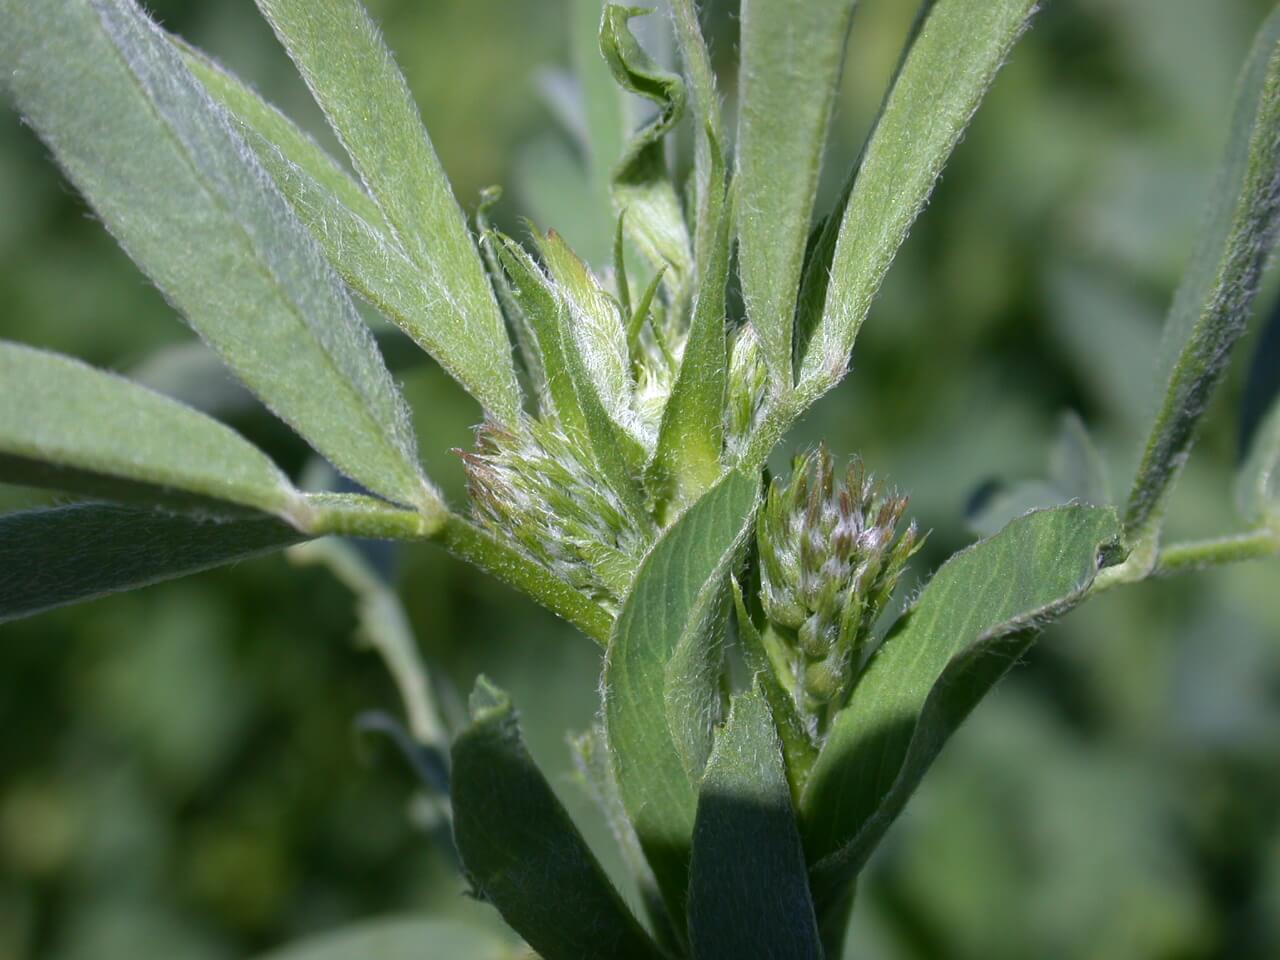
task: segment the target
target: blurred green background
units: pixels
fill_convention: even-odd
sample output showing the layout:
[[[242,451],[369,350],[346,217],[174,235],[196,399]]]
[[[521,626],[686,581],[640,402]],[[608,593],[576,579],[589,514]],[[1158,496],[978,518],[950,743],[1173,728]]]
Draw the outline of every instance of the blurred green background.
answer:
[[[414,779],[392,749],[353,730],[361,710],[399,708],[379,660],[354,644],[351,596],[322,570],[274,557],[0,627],[0,959],[235,958],[344,922],[405,909],[494,918],[464,898],[452,865],[415,824]],[[794,431],[789,450],[825,437],[839,454],[861,451],[873,469],[912,495],[912,512],[931,533],[922,573],[965,542],[964,502],[984,479],[1041,475],[1059,412],[1078,409],[1109,456],[1114,495],[1122,495],[1144,425],[1160,318],[1186,258],[1225,130],[1232,83],[1266,0],[1052,0],[1008,65],[907,244],[857,344],[853,375]],[[862,882],[850,955],[860,958],[1259,958],[1280,956],[1280,571],[1274,561],[1106,594],[1058,625],[962,729]],[[512,230],[528,212],[573,236],[582,184],[561,166],[572,150],[539,95],[539,77],[569,59],[560,0],[380,0],[370,3],[405,69],[465,209],[492,182],[508,187],[499,218]],[[125,371],[190,335],[65,185],[31,134],[9,110],[0,119],[0,335]],[[421,546],[397,555],[397,577],[420,642],[442,682],[464,692],[481,669],[514,693],[537,756],[594,840],[608,843],[570,775],[564,731],[584,729],[595,710],[598,651],[548,614],[433,548]],[[320,135],[319,115],[248,0],[158,0],[151,5],[163,23],[214,53]],[[859,148],[913,14],[906,0],[862,0],[830,150],[829,199]],[[1231,482],[1243,372],[1254,331],[1219,398],[1174,507],[1173,536],[1232,530]],[[479,410],[431,364],[397,369],[416,412],[426,465],[456,503],[464,497],[455,447],[468,447]],[[731,102],[736,3],[710,3],[709,32]],[[304,449],[264,416],[247,411],[234,423],[294,470]],[[0,509],[40,502],[36,493],[0,488]]]

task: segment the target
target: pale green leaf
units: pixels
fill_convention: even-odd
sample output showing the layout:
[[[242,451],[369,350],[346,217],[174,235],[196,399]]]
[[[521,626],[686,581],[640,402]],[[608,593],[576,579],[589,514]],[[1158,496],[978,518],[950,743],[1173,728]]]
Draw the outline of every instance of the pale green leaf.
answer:
[[[517,950],[490,932],[453,921],[398,917],[364,923],[313,936],[279,951],[273,952],[259,960],[516,960]]]
[[[404,79],[371,19],[357,0],[258,0],[258,4],[298,67],[407,254],[418,269],[418,282],[427,287],[432,310],[414,325],[423,330],[429,321],[433,345],[447,345],[450,370],[469,388],[484,391],[476,397],[500,422],[514,424],[521,404],[505,326],[479,256]]]
[[[799,344],[801,360],[801,386],[815,392],[830,388],[846,371],[854,340],[891,263],[982,98],[1031,16],[1037,0],[925,0],[911,47],[901,65],[863,154],[842,213],[837,211],[839,226],[821,317],[808,342]]]
[[[626,215],[626,232],[654,269],[668,268],[666,282],[674,301],[681,301],[693,271],[689,236],[679,201],[666,164],[664,140],[678,122],[685,108],[686,92],[682,78],[662,69],[643,49],[629,28],[629,20],[651,10],[608,3],[600,25],[600,48],[617,82],[623,89],[652,101],[659,112],[632,136],[613,173],[612,192],[615,208]]]
[[[452,752],[452,789],[455,839],[467,876],[478,896],[495,906],[507,922],[546,960],[658,960],[660,953],[625,905],[525,747],[509,697],[481,677],[471,698],[472,723],[456,738]]]
[[[236,518],[186,515],[132,507],[101,504],[85,504],[59,508],[24,511],[0,516],[0,622],[116,592],[138,588],[289,546],[307,538],[299,530],[271,516],[251,514]]]
[[[626,451],[627,438],[605,409],[587,361],[579,352],[581,341],[571,334],[572,309],[559,288],[553,286],[528,254],[513,240],[495,232],[492,236],[498,247],[498,255],[510,277],[512,293],[529,323],[547,381],[547,398],[565,431],[589,450],[605,481],[637,522],[647,522],[639,488],[631,472]]]
[[[197,50],[181,44],[187,64],[215,98],[229,110],[241,126],[243,136],[299,216],[319,242],[327,258],[349,286],[402,329],[487,409],[496,410],[507,402],[505,381],[495,380],[489,363],[477,363],[475,344],[459,324],[450,291],[430,282],[434,273],[425,273],[404,251],[377,203],[319,146],[275,108],[261,99],[252,89]],[[494,341],[495,349],[505,345]]]
[[[1243,332],[1262,272],[1280,234],[1280,85],[1280,12],[1279,8],[1264,22],[1238,83],[1226,154],[1220,167],[1192,259],[1172,303],[1165,330],[1159,378],[1162,399],[1130,493],[1125,518],[1126,534],[1142,547],[1143,557],[1151,559],[1165,504],[1195,440],[1197,426],[1212,393],[1224,375],[1231,350]]]
[[[905,802],[947,737],[993,683],[1008,670],[1044,625],[1063,614],[1085,596],[1119,536],[1119,521],[1113,508],[1066,506],[1024,515],[993,537],[956,554],[939,569],[918,599],[893,627],[854,688],[848,704],[837,715],[806,786],[801,805],[802,832],[814,877],[820,912],[836,903]]]
[[[855,0],[742,0],[737,172],[739,268],[747,316],[756,332],[776,389],[790,389],[792,382],[792,335],[804,253],[822,158]]]
[[[627,426],[631,419],[630,403],[633,387],[625,324],[617,304],[602,288],[591,270],[568,246],[558,233],[551,231],[544,235],[534,233],[534,240],[568,314],[561,328],[572,339],[597,396],[612,420],[620,426]]]
[[[779,742],[765,698],[758,688],[734,698],[728,721],[718,735],[698,795],[690,873],[689,936],[694,960],[736,960],[746,957],[767,957],[773,960],[819,960],[823,957],[805,863]]]
[[[229,428],[186,406],[115,375],[96,370],[76,360],[0,340],[0,481],[65,490],[98,497],[202,506],[236,505],[273,513],[286,519],[301,509],[300,498],[272,460]]]
[[[685,759],[691,739],[708,737],[712,719],[706,707],[715,690],[703,691],[679,704],[668,698],[668,665],[678,650],[697,642],[710,647],[715,639],[709,635],[711,615],[720,608],[726,577],[747,533],[758,496],[758,479],[736,472],[730,473],[672,525],[644,559],[610,637],[603,676],[605,731],[620,795],[675,924],[683,928],[689,855],[696,802],[696,782],[690,778]]]
[[[419,473],[413,435],[402,399],[349,299],[312,239],[246,147],[223,110],[212,101],[163,33],[144,17],[132,0],[55,0],[34,4],[20,0],[0,0],[6,30],[0,33],[0,67],[18,105],[120,243],[234,371],[273,410],[346,474],[382,496],[429,510],[438,509],[437,495]]]

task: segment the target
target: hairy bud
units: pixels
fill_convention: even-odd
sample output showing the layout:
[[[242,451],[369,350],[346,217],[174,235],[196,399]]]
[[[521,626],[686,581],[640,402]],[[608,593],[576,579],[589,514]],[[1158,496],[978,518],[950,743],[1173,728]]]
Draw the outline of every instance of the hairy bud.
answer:
[[[773,481],[757,523],[761,571],[761,605],[771,628],[791,651],[796,703],[811,716],[826,705],[841,702],[849,690],[868,635],[898,583],[907,562],[921,542],[914,522],[899,536],[897,529],[907,505],[907,497],[884,493],[857,458],[851,462],[843,478],[836,476],[829,451],[822,449],[796,458],[789,482]]]

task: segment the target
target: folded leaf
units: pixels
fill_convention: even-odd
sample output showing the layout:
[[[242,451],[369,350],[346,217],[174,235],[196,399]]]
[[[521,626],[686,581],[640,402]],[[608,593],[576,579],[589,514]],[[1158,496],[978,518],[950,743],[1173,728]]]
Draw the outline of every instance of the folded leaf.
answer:
[[[346,474],[387,499],[436,510],[437,496],[418,471],[415,444],[404,404],[368,333],[316,245],[233,128],[225,112],[212,101],[163,33],[145,18],[133,0],[51,0],[35,4],[19,0],[0,0],[5,30],[0,33],[0,67],[18,105],[120,243],[231,368],[273,410]]]
[[[138,588],[289,546],[306,539],[306,535],[275,517],[251,514],[237,518],[198,516],[103,504],[85,504],[59,508],[32,510],[0,515],[0,622],[120,591]]]
[[[1244,329],[1263,269],[1280,233],[1280,120],[1280,8],[1263,24],[1238,84],[1226,155],[1217,175],[1206,220],[1199,233],[1197,247],[1172,304],[1166,324],[1159,379],[1163,396],[1130,494],[1125,517],[1126,534],[1144,548],[1143,557],[1152,563],[1164,506],[1194,442],[1197,425],[1209,399],[1224,374],[1231,351]]]
[[[912,607],[899,619],[862,674],[846,707],[838,714],[808,781],[801,805],[802,833],[814,877],[820,912],[837,902],[905,802],[947,737],[988,689],[1024,651],[1039,629],[1068,610],[1084,597],[1119,534],[1118,518],[1112,508],[1066,506],[1029,514],[1014,521],[1000,533],[953,556],[938,571]]]
[[[776,389],[790,389],[792,382],[792,334],[803,259],[824,148],[855,0],[743,0],[741,14],[741,52],[737,164],[739,266],[746,314],[756,332]]]
[[[710,188],[717,191],[705,211],[715,229],[713,243],[708,252],[710,259],[703,267],[689,332],[674,386],[663,412],[654,459],[649,471],[651,489],[657,490],[660,515],[677,513],[689,505],[719,478],[724,444],[725,412],[729,358],[726,340],[726,299],[731,239],[729,201],[724,192],[724,165],[717,145],[713,144]]]
[[[70,358],[0,341],[0,481],[47,487],[107,498],[202,506],[211,509],[236,505],[288,517],[291,511],[300,509],[300,498],[272,460],[226,426],[186,406],[115,375],[99,371]]]
[[[603,674],[605,731],[619,791],[675,925],[683,930],[689,856],[697,793],[688,765],[699,750],[704,761],[710,749],[710,730],[718,705],[718,678],[701,690],[682,685],[682,698],[669,697],[671,659],[699,648],[714,656],[716,639],[707,634],[711,615],[720,608],[727,574],[747,533],[758,495],[758,480],[735,471],[726,476],[673,524],[644,559],[610,637]]]
[[[758,689],[735,696],[727,724],[719,733],[699,791],[690,870],[689,935],[694,960],[735,960],[745,957],[768,957],[772,960],[819,960],[823,957],[805,863],[778,737],[764,696]]]
[[[454,742],[452,791],[455,839],[468,877],[479,897],[493,904],[508,923],[546,960],[657,960],[661,955],[617,893],[525,747],[509,697],[481,677],[471,698],[472,723]]]
[[[913,43],[897,74],[863,154],[844,210],[837,213],[839,225],[820,318],[811,338],[799,345],[801,358],[800,384],[808,391],[821,392],[837,382],[845,372],[856,335],[890,265],[980,101],[1036,8],[1036,0],[924,0]]]
[[[600,47],[617,83],[625,90],[654,102],[659,113],[631,137],[625,152],[614,168],[612,193],[616,210],[625,212],[627,233],[655,270],[667,267],[666,284],[674,299],[680,302],[692,273],[692,254],[685,220],[665,162],[664,141],[684,112],[686,93],[682,78],[662,69],[642,48],[628,27],[629,20],[652,11],[607,2],[600,28]]]
[[[414,325],[424,331],[429,318],[433,344],[447,344],[450,369],[467,388],[481,391],[476,397],[498,421],[513,425],[520,410],[520,397],[505,326],[479,256],[402,74],[359,0],[258,0],[258,5],[294,61],[410,259],[419,268],[419,282],[429,288],[433,312]]]
[[[517,950],[489,932],[452,921],[423,919],[404,917],[365,923],[314,936],[280,951],[273,952],[259,960],[516,960]]]

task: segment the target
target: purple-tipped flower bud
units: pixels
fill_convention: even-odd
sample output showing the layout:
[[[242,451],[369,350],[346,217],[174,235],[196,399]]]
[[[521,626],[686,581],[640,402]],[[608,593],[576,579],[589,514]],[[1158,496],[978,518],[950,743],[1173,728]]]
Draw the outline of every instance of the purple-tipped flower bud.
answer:
[[[826,447],[796,458],[790,482],[774,481],[758,518],[757,533],[761,563],[761,604],[773,630],[792,650],[796,702],[809,716],[846,696],[868,635],[898,583],[907,562],[921,542],[914,522],[899,536],[897,529],[907,505],[907,497],[884,493],[856,457],[843,477],[837,476]]]

